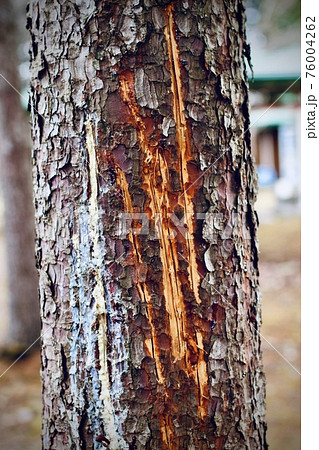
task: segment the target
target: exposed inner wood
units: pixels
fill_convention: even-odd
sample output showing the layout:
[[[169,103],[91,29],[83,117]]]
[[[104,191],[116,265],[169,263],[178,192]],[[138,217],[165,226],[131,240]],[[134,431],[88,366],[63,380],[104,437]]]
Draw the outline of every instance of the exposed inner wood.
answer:
[[[157,339],[153,319],[153,310],[150,291],[146,283],[140,280],[138,275],[136,285],[141,299],[142,299],[146,302],[148,317],[151,329],[151,339],[144,342],[149,352],[154,359],[155,363],[157,379],[161,384],[165,385],[161,363],[159,357],[159,351],[157,347]],[[126,212],[130,213],[134,213],[134,209],[132,205],[132,201],[128,185],[125,174],[113,158],[112,164],[116,171],[118,184],[123,194],[123,199]],[[142,263],[142,259],[141,255],[140,246],[137,235],[130,230],[127,236],[132,245],[133,251],[133,256],[135,260],[135,266],[137,270],[137,276],[139,272],[139,267]]]
[[[147,204],[152,219],[154,220],[160,243],[160,257],[163,269],[163,287],[166,309],[168,313],[171,342],[171,352],[175,361],[182,361],[186,374],[193,379],[198,388],[198,409],[200,417],[204,417],[207,413],[205,406],[207,397],[207,370],[204,355],[203,340],[200,329],[191,334],[187,322],[182,285],[179,275],[179,262],[177,244],[175,239],[173,226],[169,219],[174,207],[170,200],[168,191],[169,183],[169,169],[164,156],[157,141],[151,140],[148,124],[141,115],[135,98],[134,81],[134,75],[132,71],[127,70],[119,74],[120,93],[123,100],[129,108],[133,125],[137,131],[139,144],[144,156],[144,165],[147,170],[143,170],[143,188],[148,198]],[[191,159],[191,141],[184,111],[185,107],[182,95],[182,86],[181,75],[177,44],[174,31],[173,6],[168,6],[167,11],[167,25],[164,31],[167,44],[171,75],[171,84],[173,96],[173,114],[176,125],[176,135],[177,149],[180,165],[182,192],[178,201],[184,210],[186,225],[186,231],[184,239],[184,245],[187,250],[189,281],[196,302],[200,305],[199,288],[200,278],[197,269],[196,254],[194,242],[194,223],[193,219],[194,207],[190,193],[187,189],[190,183],[187,164]],[[126,179],[123,173],[121,183],[126,201],[126,208],[128,212],[133,212]],[[139,286],[139,290],[151,310],[151,297],[144,298],[148,288]],[[157,349],[153,344],[153,353],[159,377],[161,372],[159,359],[156,355]],[[138,238],[130,233],[130,238],[140,258]],[[156,332],[152,324],[153,343],[156,341]],[[156,183],[156,174],[160,175],[163,183]],[[192,355],[197,355],[197,361],[195,365]],[[149,320],[152,321],[152,313]]]
[[[162,434],[163,441],[166,446],[169,450],[177,450],[178,448],[178,444],[176,439],[175,436],[173,424],[171,422],[171,417],[167,414],[165,414],[161,416],[160,421],[160,426]]]
[[[191,139],[184,111],[185,109],[182,92],[182,81],[178,47],[175,32],[174,15],[174,5],[170,4],[166,9],[167,17],[167,25],[164,29],[164,33],[167,45],[170,64],[171,78],[172,82],[171,86],[173,95],[173,113],[176,126],[176,138],[180,156],[180,168],[183,193],[179,198],[183,200],[186,225],[186,231],[185,242],[188,250],[188,254],[187,258],[189,263],[188,267],[190,280],[193,292],[197,303],[202,303],[199,295],[200,277],[197,266],[196,257],[196,251],[194,241],[194,207],[191,195],[189,190],[190,184],[187,163],[191,158]],[[206,363],[204,359],[203,339],[200,331],[196,331],[196,341],[198,352],[197,376],[198,386],[200,391],[199,400],[199,410],[201,415],[205,416],[205,411],[202,400],[207,396],[207,381],[208,379]]]
[[[176,270],[178,266],[177,249],[173,247],[169,229],[167,216],[169,209],[167,194],[165,189],[158,191],[152,178],[153,174],[150,170],[144,170],[144,180],[143,178],[144,189],[149,195],[149,207],[151,211],[151,217],[155,220],[155,224],[160,241],[160,256],[163,267],[163,278],[164,294],[166,305],[170,320],[170,328],[172,343],[172,352],[175,358],[180,359],[184,357],[186,349],[186,343],[184,338],[183,307],[183,300],[180,283]],[[155,160],[160,160],[159,166],[163,177],[163,186],[165,187],[165,176],[167,168],[158,150],[158,146],[151,147],[148,140],[146,126],[139,112],[136,102],[134,88],[134,76],[132,72],[126,71],[119,76],[121,97],[128,106],[132,115],[133,123],[137,130],[139,143],[144,155],[144,162],[152,168]],[[169,414],[165,411],[160,418],[160,426],[163,439],[169,449],[176,448],[174,442],[174,429],[169,419]],[[158,374],[161,373],[161,369],[159,360],[158,349],[153,347],[155,360]],[[124,197],[129,195],[126,180],[124,172],[122,178],[124,179],[121,184],[125,186],[126,193]],[[135,234],[135,239],[136,243],[134,248],[138,248],[138,240]],[[149,298],[146,303],[150,306],[151,299]],[[150,323],[153,334],[154,325]],[[130,202],[130,211],[134,212]],[[161,374],[162,383],[165,384]],[[152,322],[152,316],[150,316],[150,322]]]
[[[141,116],[136,103],[134,88],[134,74],[128,70],[119,75],[121,97],[128,106],[132,115],[133,123],[137,130],[139,143],[144,156],[144,162],[149,168],[153,167],[160,172],[163,182],[157,186],[153,171],[148,170],[143,172],[143,183],[145,192],[148,194],[149,200],[148,206],[151,212],[151,218],[155,220],[155,224],[160,243],[160,257],[163,268],[163,285],[166,308],[169,315],[171,340],[172,342],[171,351],[173,356],[177,361],[182,359],[186,356],[185,310],[181,283],[177,273],[178,269],[178,254],[175,241],[173,240],[174,232],[169,221],[169,215],[172,210],[169,200],[167,190],[169,174],[167,164],[159,150],[159,146],[156,142],[151,144],[148,138],[146,125]]]
[[[200,277],[197,270],[196,253],[194,242],[194,206],[188,188],[190,185],[187,163],[191,158],[191,141],[186,119],[184,112],[185,108],[182,93],[182,82],[179,53],[174,28],[174,19],[173,15],[174,7],[171,3],[166,9],[168,24],[164,29],[164,33],[167,45],[170,64],[171,78],[171,87],[173,95],[173,113],[176,126],[176,138],[180,156],[180,169],[183,192],[180,198],[184,204],[185,219],[187,224],[186,231],[186,242],[188,250],[188,258],[189,264],[188,268],[189,272],[192,289],[197,303],[202,303],[199,295]]]

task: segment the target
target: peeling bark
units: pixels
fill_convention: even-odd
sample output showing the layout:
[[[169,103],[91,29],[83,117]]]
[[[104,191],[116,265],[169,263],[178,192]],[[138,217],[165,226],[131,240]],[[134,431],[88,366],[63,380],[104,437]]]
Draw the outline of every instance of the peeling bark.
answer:
[[[241,1],[195,1],[173,2],[149,0],[89,1],[73,4],[33,0],[30,7],[28,22],[32,40],[31,50],[34,159],[34,179],[43,335],[42,368],[44,402],[43,445],[46,449],[74,448],[147,449],[265,449],[264,386],[258,330],[260,326],[260,305],[258,289],[257,220],[254,210],[256,179],[251,157],[246,76],[243,55],[245,46],[244,13]],[[132,228],[126,228],[121,217],[132,214]],[[146,234],[141,219],[143,214],[149,221],[149,230]]]

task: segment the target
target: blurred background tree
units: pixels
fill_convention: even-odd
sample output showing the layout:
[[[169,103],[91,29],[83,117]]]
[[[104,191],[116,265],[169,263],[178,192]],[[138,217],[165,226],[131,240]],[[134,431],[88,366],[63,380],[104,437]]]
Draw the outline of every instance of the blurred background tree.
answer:
[[[39,337],[40,328],[37,286],[38,279],[35,267],[34,248],[34,211],[32,197],[30,135],[27,112],[23,109],[19,93],[21,85],[18,69],[21,62],[18,53],[19,48],[24,47],[27,40],[25,33],[25,2],[20,0],[11,1],[1,0],[0,5],[0,154],[0,177],[4,215],[9,299],[7,311],[7,321],[4,331],[3,341],[0,345],[5,353],[13,356],[20,353],[35,340]]]
[[[247,29],[248,39],[253,49],[263,48],[267,47],[272,49],[300,43],[300,25],[301,11],[300,0],[246,0]]]

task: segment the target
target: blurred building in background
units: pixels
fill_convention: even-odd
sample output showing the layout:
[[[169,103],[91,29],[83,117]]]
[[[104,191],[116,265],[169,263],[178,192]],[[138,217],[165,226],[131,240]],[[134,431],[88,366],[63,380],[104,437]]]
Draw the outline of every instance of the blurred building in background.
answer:
[[[257,209],[261,220],[270,220],[277,214],[299,214],[300,208],[300,74],[300,6],[299,1],[289,0],[278,2],[271,0],[266,2],[251,0],[247,2],[248,41],[251,45],[253,73],[248,69],[250,76],[250,93],[252,148],[257,166],[259,181],[259,194],[257,204]]]

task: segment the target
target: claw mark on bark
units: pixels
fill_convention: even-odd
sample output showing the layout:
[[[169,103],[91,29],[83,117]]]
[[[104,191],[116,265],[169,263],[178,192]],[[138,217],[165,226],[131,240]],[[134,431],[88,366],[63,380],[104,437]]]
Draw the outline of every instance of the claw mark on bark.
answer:
[[[169,317],[170,327],[170,331],[172,342],[172,355],[179,360],[185,356],[186,349],[185,330],[185,315],[182,291],[180,281],[177,275],[178,263],[178,255],[176,245],[173,241],[171,233],[173,232],[168,225],[169,203],[166,187],[168,180],[168,169],[163,157],[159,152],[158,143],[151,144],[148,138],[146,125],[139,112],[135,97],[134,84],[134,74],[130,71],[126,71],[119,75],[120,89],[121,96],[124,102],[128,105],[133,121],[133,123],[138,133],[138,140],[142,151],[144,155],[144,161],[147,166],[157,168],[161,173],[163,181],[160,187],[157,187],[152,177],[152,172],[148,170],[144,171],[143,180],[144,189],[149,198],[149,202],[148,206],[151,211],[151,218],[155,220],[155,225],[160,241],[160,257],[163,268],[163,284],[166,307]],[[169,449],[174,448],[174,428],[170,419],[169,413],[165,412],[160,416],[160,425],[163,439]],[[156,366],[159,359],[155,348],[155,360]],[[164,378],[161,382],[166,386]],[[168,395],[165,388],[165,397]],[[131,204],[126,206],[131,208]],[[154,326],[151,322],[152,330]]]
[[[102,256],[100,251],[99,236],[98,194],[98,188],[97,175],[98,173],[94,137],[91,122],[87,121],[85,126],[86,130],[86,144],[88,153],[89,173],[90,184],[91,190],[89,202],[89,230],[90,236],[93,246],[93,252],[92,256],[95,263],[95,286],[93,292],[93,296],[95,300],[96,315],[98,320],[98,337],[99,359],[100,364],[99,377],[101,385],[101,397],[104,402],[103,420],[107,434],[111,441],[111,449],[117,449],[121,447],[122,443],[122,439],[117,433],[114,420],[113,409],[110,392],[108,367],[107,362],[107,333],[106,310],[105,294],[101,271],[102,261]]]
[[[172,423],[171,422],[171,418],[167,413],[160,418],[160,424],[163,440],[163,441],[169,450],[174,450],[178,448],[178,445],[175,438],[174,428]]]
[[[151,339],[150,345],[146,342],[147,349],[152,356],[155,362],[156,372],[157,378],[160,383],[164,385],[165,383],[161,363],[159,357],[159,352],[157,342],[156,332],[153,320],[153,310],[150,291],[146,283],[139,280],[139,268],[143,263],[141,255],[140,247],[137,235],[129,231],[128,238],[131,243],[134,250],[135,265],[137,272],[137,288],[141,299],[145,301],[147,308],[148,317],[151,329]],[[118,184],[122,191],[125,209],[129,213],[133,213],[134,211],[128,185],[125,174],[114,159],[112,162],[116,172]]]
[[[185,313],[182,289],[180,281],[177,274],[178,268],[178,255],[176,244],[172,238],[174,231],[169,224],[169,220],[170,206],[167,189],[169,173],[168,168],[163,156],[159,151],[159,147],[158,142],[152,143],[149,142],[146,124],[140,114],[135,100],[134,81],[134,74],[128,70],[119,75],[120,87],[120,92],[123,100],[128,106],[130,110],[134,125],[138,133],[138,140],[142,151],[144,155],[144,161],[147,167],[153,167],[159,171],[163,181],[160,185],[156,185],[150,170],[144,171],[143,178],[144,189],[148,196],[148,206],[151,212],[151,218],[155,220],[155,224],[160,242],[160,257],[163,268],[163,281],[164,295],[170,323],[170,331],[172,343],[172,354],[175,359],[180,360],[184,358],[186,353],[185,324]]]
[[[184,111],[185,107],[182,92],[182,86],[181,67],[179,57],[179,52],[175,32],[174,15],[174,5],[170,4],[166,9],[167,21],[167,25],[164,29],[164,33],[167,45],[170,65],[171,77],[171,87],[173,95],[173,113],[176,126],[176,139],[180,155],[180,167],[183,190],[183,194],[179,197],[183,199],[185,215],[186,217],[191,219],[187,220],[186,237],[186,244],[188,252],[188,259],[189,263],[188,268],[190,281],[196,301],[199,305],[201,301],[199,294],[200,278],[198,271],[196,257],[196,250],[194,242],[194,205],[189,191],[190,183],[187,163],[191,158],[191,141],[190,134]],[[196,337],[198,352],[197,377],[198,387],[200,392],[199,399],[199,411],[202,418],[206,413],[203,404],[205,403],[206,393],[208,389],[207,385],[208,379],[206,363],[204,357],[203,340],[201,332],[197,331]]]
[[[174,28],[174,19],[173,15],[174,9],[173,3],[166,8],[168,25],[164,29],[164,33],[167,45],[170,65],[171,77],[171,87],[173,95],[173,113],[176,126],[176,139],[180,154],[180,165],[181,177],[183,189],[183,194],[179,197],[183,200],[186,217],[191,219],[187,221],[186,238],[186,244],[188,248],[188,259],[189,263],[188,267],[191,284],[197,303],[202,303],[199,294],[200,278],[197,270],[196,251],[194,244],[194,217],[193,219],[194,209],[192,199],[187,189],[190,184],[187,163],[191,158],[191,141],[186,119],[184,112],[185,108],[182,93],[182,81],[179,54]]]
[[[171,343],[171,352],[175,362],[180,361],[187,376],[192,379],[197,387],[198,407],[198,415],[203,419],[207,414],[208,382],[207,367],[204,355],[203,337],[201,331],[197,329],[192,331],[187,319],[181,280],[179,275],[180,267],[177,244],[173,227],[169,219],[174,207],[167,188],[170,183],[170,175],[167,162],[159,144],[159,139],[151,138],[152,128],[149,123],[151,119],[143,118],[137,105],[134,84],[134,72],[129,69],[119,73],[119,91],[122,99],[129,109],[132,123],[136,130],[140,148],[143,154],[144,166],[142,173],[142,186],[147,198],[145,205],[154,221],[160,244],[160,257],[162,265],[163,286],[165,305],[168,314]],[[201,303],[199,292],[200,278],[197,269],[196,252],[194,240],[195,229],[194,222],[194,208],[190,186],[190,175],[188,169],[188,162],[192,160],[190,133],[184,112],[185,108],[182,93],[181,71],[177,44],[174,28],[173,5],[169,5],[165,10],[167,22],[164,32],[167,46],[171,75],[171,86],[173,97],[173,114],[176,126],[176,144],[180,167],[182,194],[176,202],[183,208],[186,221],[186,232],[183,244],[187,251],[189,284],[197,304]],[[158,356],[159,350],[156,344],[156,330],[152,322],[151,301],[147,288],[140,283],[139,290],[140,295],[146,302],[149,308],[149,318],[152,331],[152,352],[155,362],[159,379],[166,389],[165,379],[162,373],[162,367]],[[176,444],[174,440],[175,433],[170,413],[166,412],[160,416],[162,436],[168,448],[175,448]],[[134,212],[125,175],[118,166],[117,170],[119,182],[123,193],[126,212]],[[142,259],[138,236],[129,233],[129,238],[135,250],[137,262],[142,264]],[[156,180],[156,175],[160,175],[161,183]],[[194,365],[194,353],[197,357]]]

